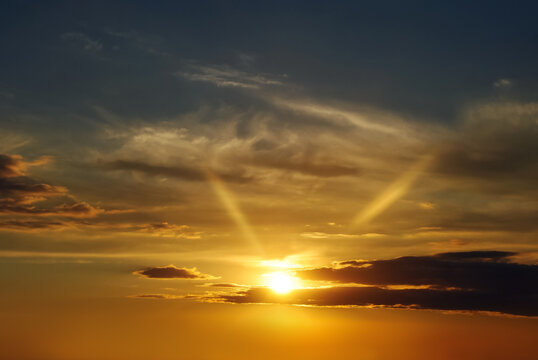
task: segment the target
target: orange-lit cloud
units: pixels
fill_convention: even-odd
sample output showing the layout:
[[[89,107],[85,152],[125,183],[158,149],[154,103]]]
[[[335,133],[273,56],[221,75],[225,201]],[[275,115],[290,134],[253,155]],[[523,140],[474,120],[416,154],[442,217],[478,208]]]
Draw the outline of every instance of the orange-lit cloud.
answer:
[[[49,163],[52,159],[49,157],[43,157],[31,162],[23,161],[21,156],[15,155],[0,155],[0,213],[4,213],[17,214],[29,216],[54,216],[77,217],[93,217],[104,211],[85,202],[78,202],[68,196],[68,190],[64,187],[40,183],[33,179],[26,176],[27,168],[31,166],[40,166]],[[37,207],[32,204],[57,197],[67,197],[69,202],[47,207]]]

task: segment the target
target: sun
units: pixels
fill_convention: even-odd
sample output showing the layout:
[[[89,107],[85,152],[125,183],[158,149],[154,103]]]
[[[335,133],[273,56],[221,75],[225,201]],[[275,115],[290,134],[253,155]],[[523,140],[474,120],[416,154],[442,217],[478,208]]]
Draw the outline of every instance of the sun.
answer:
[[[286,272],[276,272],[272,273],[263,275],[268,278],[267,283],[270,288],[277,293],[282,294],[286,294],[298,287],[297,279]]]

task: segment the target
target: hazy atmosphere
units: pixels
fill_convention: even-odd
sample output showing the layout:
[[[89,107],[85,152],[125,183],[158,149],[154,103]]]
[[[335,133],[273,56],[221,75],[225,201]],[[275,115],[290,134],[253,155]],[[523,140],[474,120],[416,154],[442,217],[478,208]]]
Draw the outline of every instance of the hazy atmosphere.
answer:
[[[3,1],[0,10],[0,358],[17,360],[278,359],[334,359],[340,356],[371,360],[398,359],[535,359],[538,321],[538,5],[533,1],[509,2],[193,1],[20,1]]]

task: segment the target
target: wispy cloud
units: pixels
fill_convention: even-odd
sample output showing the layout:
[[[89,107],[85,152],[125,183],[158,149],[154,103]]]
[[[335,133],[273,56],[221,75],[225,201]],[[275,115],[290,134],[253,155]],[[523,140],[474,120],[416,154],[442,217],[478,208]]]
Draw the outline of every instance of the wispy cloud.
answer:
[[[103,49],[103,45],[101,41],[96,40],[83,33],[77,32],[69,32],[61,35],[62,40],[74,43],[82,47],[83,50],[90,52],[99,52]]]
[[[513,85],[513,81],[509,79],[505,78],[501,78],[494,82],[493,85],[496,88],[508,88],[512,86]]]
[[[190,64],[183,70],[177,72],[176,75],[191,81],[197,81],[210,83],[220,87],[234,87],[256,89],[266,86],[274,86],[283,85],[282,81],[268,76],[269,75],[244,72],[225,65],[206,65]]]

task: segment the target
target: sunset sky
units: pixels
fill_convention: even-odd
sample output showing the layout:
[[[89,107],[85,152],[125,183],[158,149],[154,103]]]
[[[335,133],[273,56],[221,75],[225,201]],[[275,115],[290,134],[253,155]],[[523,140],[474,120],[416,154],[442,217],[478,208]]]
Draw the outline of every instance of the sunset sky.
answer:
[[[0,11],[0,358],[9,360],[288,359],[473,359],[537,359],[538,322],[538,4],[533,1],[356,2],[328,1],[40,1],[3,1]]]

